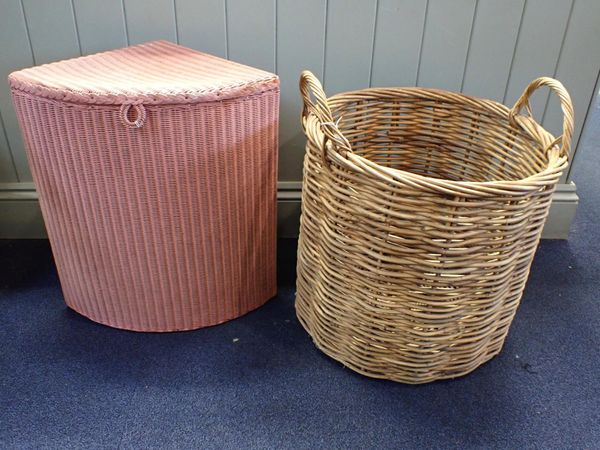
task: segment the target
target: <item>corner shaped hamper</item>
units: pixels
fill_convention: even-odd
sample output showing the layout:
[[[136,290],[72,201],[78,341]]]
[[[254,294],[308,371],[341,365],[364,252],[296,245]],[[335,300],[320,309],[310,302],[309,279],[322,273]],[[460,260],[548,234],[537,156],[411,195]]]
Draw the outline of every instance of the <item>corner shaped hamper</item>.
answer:
[[[221,323],[259,307],[276,294],[276,197],[279,81],[276,75],[163,41],[158,41],[16,71],[9,76],[12,96],[25,141],[27,153],[67,306],[95,321],[118,328],[140,331],[166,331],[187,330]]]
[[[415,384],[467,374],[500,352],[519,303],[557,182],[567,166],[573,127],[573,109],[569,95],[558,81],[545,77],[533,81],[511,109],[493,101],[440,90],[416,88],[374,88],[326,96],[319,81],[309,72],[303,72],[299,83],[304,102],[302,125],[307,137],[297,271],[297,316],[320,350],[352,369],[367,376]],[[528,97],[541,86],[547,86],[559,97],[564,116],[563,135],[556,139],[533,120]]]

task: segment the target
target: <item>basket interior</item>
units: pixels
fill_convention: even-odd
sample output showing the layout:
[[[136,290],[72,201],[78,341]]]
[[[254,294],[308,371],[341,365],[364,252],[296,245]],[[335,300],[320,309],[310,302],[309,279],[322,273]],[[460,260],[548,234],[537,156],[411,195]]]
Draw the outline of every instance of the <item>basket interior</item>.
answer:
[[[440,100],[432,93],[432,99],[423,98],[423,90],[418,90],[412,95],[409,89],[398,89],[398,95],[383,98],[379,95],[339,97],[332,102],[332,111],[340,129],[352,146],[353,152],[381,165],[430,177],[449,180],[478,182],[487,181],[511,181],[523,179],[541,171],[548,165],[547,155],[533,139],[510,124],[508,120],[508,110],[503,106],[455,94],[449,99]]]

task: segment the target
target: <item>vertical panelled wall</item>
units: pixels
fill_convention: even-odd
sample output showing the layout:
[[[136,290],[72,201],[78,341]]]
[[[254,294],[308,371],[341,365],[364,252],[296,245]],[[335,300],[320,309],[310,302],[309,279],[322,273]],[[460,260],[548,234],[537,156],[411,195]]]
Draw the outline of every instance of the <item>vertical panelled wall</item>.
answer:
[[[300,71],[308,67],[322,80],[328,93],[374,86],[413,85],[442,88],[492,98],[511,106],[529,81],[540,75],[554,76],[563,81],[573,96],[576,108],[578,138],[594,93],[600,66],[600,4],[598,0],[169,0],[55,0],[48,2],[33,0],[0,0],[0,112],[0,183],[27,182],[31,180],[20,134],[10,100],[6,76],[15,69],[156,39],[164,39],[279,73],[281,80],[281,132],[280,181],[301,180],[303,140],[299,123],[300,103],[297,84]],[[533,102],[535,114],[550,129],[559,133],[562,118],[556,100],[546,92],[539,92]]]

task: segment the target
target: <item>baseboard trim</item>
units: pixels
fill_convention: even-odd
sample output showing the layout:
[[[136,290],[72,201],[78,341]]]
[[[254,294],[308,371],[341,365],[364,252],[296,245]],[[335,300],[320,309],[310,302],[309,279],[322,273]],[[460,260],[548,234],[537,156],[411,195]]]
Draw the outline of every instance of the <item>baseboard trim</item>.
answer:
[[[32,183],[0,183],[0,239],[41,239],[46,238],[46,233],[38,203],[38,196]],[[571,225],[574,219],[578,201],[575,183],[558,184],[554,196],[550,212],[542,237],[548,239],[566,239]],[[283,181],[278,183],[278,236],[284,238],[297,237],[298,233],[301,201],[301,182],[295,181]]]
[[[554,194],[550,210],[542,234],[542,239],[568,239],[569,231],[574,220],[579,200],[575,183],[569,182],[564,184],[559,184]]]

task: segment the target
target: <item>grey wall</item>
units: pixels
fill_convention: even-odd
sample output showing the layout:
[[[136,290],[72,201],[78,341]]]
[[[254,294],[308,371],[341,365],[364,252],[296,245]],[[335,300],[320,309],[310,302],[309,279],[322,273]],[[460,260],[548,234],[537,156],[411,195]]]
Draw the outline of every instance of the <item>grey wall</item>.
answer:
[[[304,67],[313,70],[323,81],[328,93],[373,86],[412,85],[437,87],[495,99],[511,105],[529,81],[540,75],[555,76],[564,82],[575,101],[578,138],[591,100],[600,66],[600,0],[224,0],[0,0],[0,77],[3,81],[15,69],[156,39],[165,39],[279,73],[282,82],[280,180],[300,180],[303,143],[299,122],[298,74]],[[31,178],[6,82],[0,82],[0,183],[29,182]],[[556,101],[543,92],[535,96],[534,107],[538,118],[553,131],[560,131],[561,115]]]

